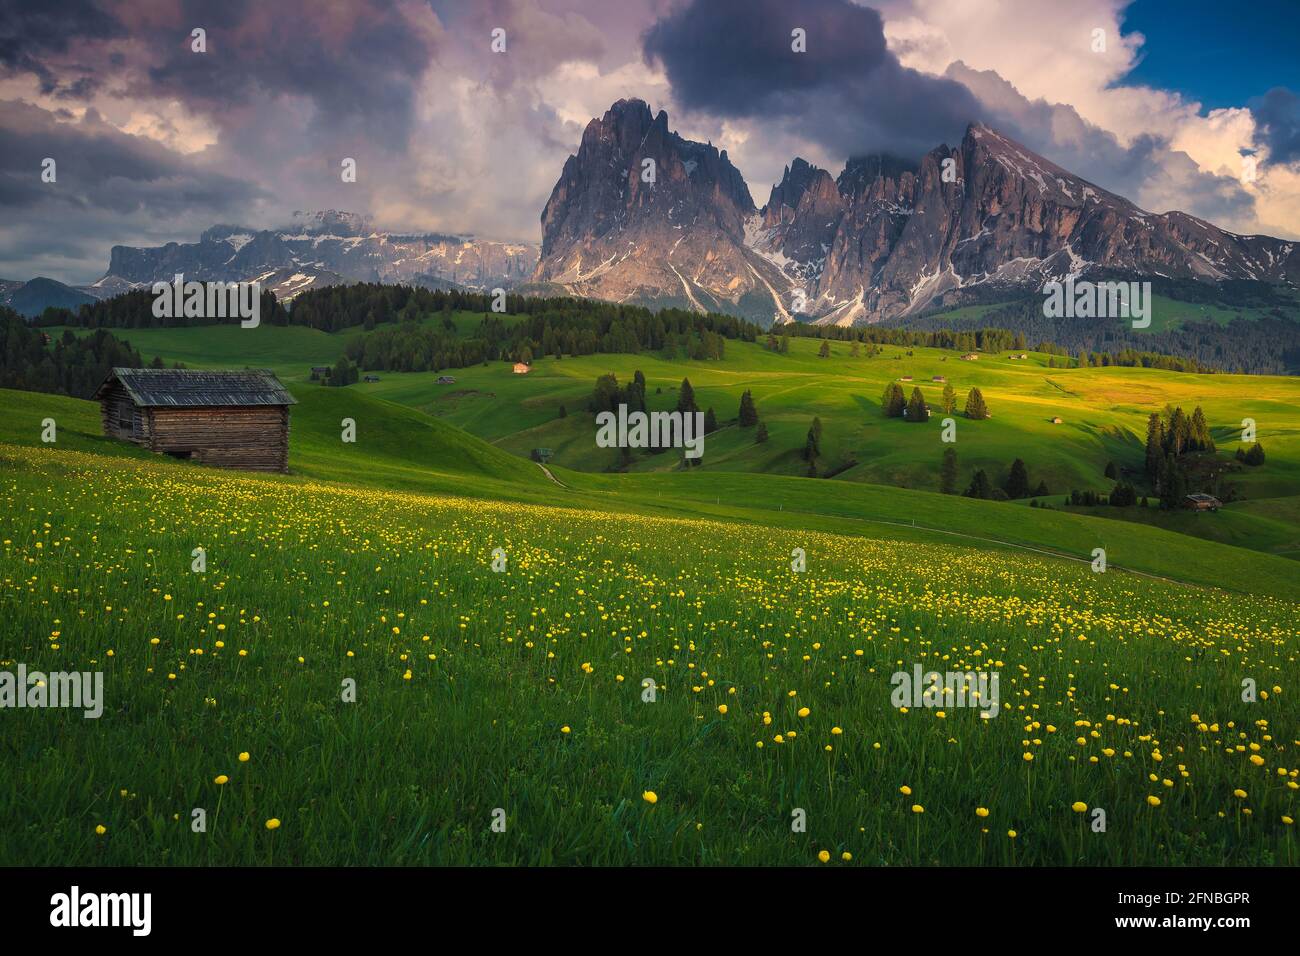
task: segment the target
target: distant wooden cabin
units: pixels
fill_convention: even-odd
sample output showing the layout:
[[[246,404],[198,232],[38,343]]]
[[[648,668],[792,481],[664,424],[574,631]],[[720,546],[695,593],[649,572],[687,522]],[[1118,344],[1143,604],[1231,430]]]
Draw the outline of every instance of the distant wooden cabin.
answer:
[[[138,444],[154,451],[218,467],[281,472],[287,471],[289,406],[296,403],[270,370],[226,371],[114,368],[94,396],[100,403],[104,434]]]
[[[329,366],[315,366],[311,368],[311,380],[315,381],[324,379],[329,377],[331,370]]]
[[[526,374],[530,372],[530,365],[520,362],[515,362],[513,368],[513,374]]]
[[[913,381],[913,376],[907,375],[902,377],[898,380],[905,382],[909,382]]]
[[[933,375],[932,378],[932,382],[939,383],[946,383],[947,381],[946,376],[940,375]]]
[[[1221,502],[1214,496],[1202,493],[1193,493],[1185,496],[1184,503],[1185,507],[1197,511],[1217,511],[1221,506]]]
[[[963,355],[962,354],[961,359],[965,361],[976,361],[979,359],[979,355],[976,353],[967,353]]]

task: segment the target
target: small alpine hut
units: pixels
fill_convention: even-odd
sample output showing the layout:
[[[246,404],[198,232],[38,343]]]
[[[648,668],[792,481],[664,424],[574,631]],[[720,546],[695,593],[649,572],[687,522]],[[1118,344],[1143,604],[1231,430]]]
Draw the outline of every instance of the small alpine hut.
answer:
[[[104,434],[144,446],[155,451],[213,466],[258,471],[287,472],[289,406],[296,402],[269,370],[219,371],[125,368],[115,367],[93,396],[100,402]]]

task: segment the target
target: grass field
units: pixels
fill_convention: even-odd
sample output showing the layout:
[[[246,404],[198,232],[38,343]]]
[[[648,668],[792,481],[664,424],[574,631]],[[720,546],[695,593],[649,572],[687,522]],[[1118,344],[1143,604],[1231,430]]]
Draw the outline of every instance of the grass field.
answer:
[[[557,464],[582,470],[605,470],[616,456],[594,448],[594,418],[584,410],[598,376],[612,371],[625,384],[639,368],[647,378],[651,408],[674,408],[679,382],[689,377],[701,408],[714,407],[720,421],[734,419],[742,391],[750,389],[772,437],[766,445],[755,446],[752,434],[734,430],[711,437],[703,468],[801,476],[807,468],[798,453],[813,415],[821,417],[825,428],[823,470],[854,460],[861,463],[838,478],[934,490],[942,445],[939,440],[942,375],[955,387],[960,411],[971,386],[982,389],[993,418],[973,423],[958,415],[957,450],[964,480],[978,467],[1002,475],[1016,456],[1026,459],[1033,482],[1045,480],[1053,494],[1067,495],[1070,489],[1108,491],[1113,483],[1102,474],[1108,461],[1139,469],[1147,415],[1169,404],[1203,408],[1226,459],[1238,447],[1243,418],[1253,418],[1270,457],[1266,468],[1242,470],[1231,477],[1247,499],[1288,497],[1300,491],[1300,385],[1293,377],[1184,374],[1133,368],[1048,369],[1047,356],[1031,353],[1027,362],[988,354],[976,362],[962,362],[948,350],[887,348],[877,357],[850,357],[848,344],[834,343],[830,359],[817,358],[819,339],[794,339],[786,356],[754,344],[729,342],[725,360],[715,362],[608,354],[538,360],[529,376],[515,376],[505,362],[452,371],[456,384],[437,386],[438,373],[378,373],[381,382],[353,386],[359,391],[432,414],[523,457],[534,447],[551,447]],[[144,354],[199,367],[269,367],[287,382],[306,382],[311,365],[332,364],[359,329],[333,335],[299,327],[262,326],[250,331],[227,325],[184,329],[131,330],[123,334]],[[920,387],[934,414],[925,425],[881,418],[879,400],[887,383],[908,378],[903,390]],[[644,456],[633,468],[652,470],[677,466],[672,456]],[[479,316],[458,312],[454,322],[466,334],[476,326]]]
[[[103,669],[109,705],[99,721],[61,710],[8,712],[6,740],[13,766],[0,789],[0,862],[76,864],[383,863],[600,863],[815,864],[823,850],[836,865],[855,864],[1294,863],[1296,794],[1295,603],[1177,585],[1043,557],[736,524],[599,513],[231,475],[178,464],[11,445],[1,448],[3,611],[11,623],[5,657],[44,670]],[[893,708],[890,674],[914,667],[1001,673],[1001,713],[986,721],[972,709]],[[1244,677],[1256,679],[1267,699],[1242,703]],[[191,548],[207,549],[206,573],[191,572]],[[791,571],[791,548],[806,549],[807,571]],[[192,832],[193,809],[206,810],[206,832]],[[1106,832],[1092,832],[1095,807],[1106,811]],[[806,811],[807,832],[792,832],[794,811]],[[342,700],[346,680],[356,681],[356,702]],[[655,701],[643,701],[645,679],[656,682]],[[492,830],[495,809],[504,810],[505,832]],[[508,562],[500,574],[491,569],[498,547]]]
[[[304,380],[340,338],[269,327],[256,355],[211,329],[147,331],[191,366],[277,367],[294,392],[289,475],[259,476],[202,469],[101,437],[96,403],[0,389],[0,615],[0,670],[103,671],[106,712],[95,721],[68,710],[6,710],[0,864],[639,864],[1294,865],[1300,770],[1297,691],[1297,390],[1289,379],[1177,375],[1133,369],[1060,370],[990,355],[968,364],[937,350],[816,358],[816,341],[793,340],[789,356],[731,342],[721,363],[610,355],[540,360],[525,377],[500,364],[455,371],[452,387],[420,372],[337,390]],[[1104,461],[1133,462],[1144,415],[1167,402],[1203,406],[1223,449],[1242,416],[1256,417],[1269,462],[1241,479],[1250,496],[1217,514],[1107,516],[1113,509],[1041,509],[934,493],[939,425],[882,420],[877,404],[886,381],[911,374],[936,404],[935,373],[983,390],[994,418],[957,422],[962,472],[1024,456],[1032,477],[1105,491]],[[766,447],[734,425],[707,438],[704,468],[682,471],[645,457],[627,473],[606,473],[584,403],[599,373],[646,374],[652,408],[672,407],[683,375],[725,421],[749,387],[772,436]],[[916,668],[1000,677],[998,715],[967,706],[896,706],[892,676]],[[861,461],[840,480],[805,479],[792,453],[814,413],[824,420],[828,453]],[[558,453],[549,474],[522,456],[544,444]],[[339,440],[343,418],[356,422],[356,443]],[[1106,549],[1106,573],[1091,570],[1094,548]],[[57,442],[41,442],[45,419],[57,422]],[[193,548],[205,549],[206,570],[192,571]]]

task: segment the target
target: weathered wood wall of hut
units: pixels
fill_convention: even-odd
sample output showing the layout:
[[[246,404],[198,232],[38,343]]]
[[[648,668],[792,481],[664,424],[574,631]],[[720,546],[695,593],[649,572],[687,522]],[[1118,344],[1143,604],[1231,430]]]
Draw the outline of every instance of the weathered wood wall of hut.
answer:
[[[266,471],[287,471],[289,410],[284,406],[222,406],[218,407],[155,407],[148,409],[150,437],[149,447],[154,451],[190,457],[194,461],[213,466]]]
[[[149,444],[149,434],[148,417],[132,400],[124,387],[119,383],[114,383],[108,393],[101,398],[101,418],[104,434],[141,444]]]

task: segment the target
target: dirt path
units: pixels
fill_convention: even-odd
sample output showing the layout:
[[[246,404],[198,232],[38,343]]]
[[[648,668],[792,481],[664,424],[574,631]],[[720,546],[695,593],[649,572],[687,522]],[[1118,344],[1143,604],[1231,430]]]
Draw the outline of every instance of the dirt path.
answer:
[[[539,467],[550,480],[562,488],[568,488],[565,484],[557,479],[551,471],[542,463],[538,462]]]

